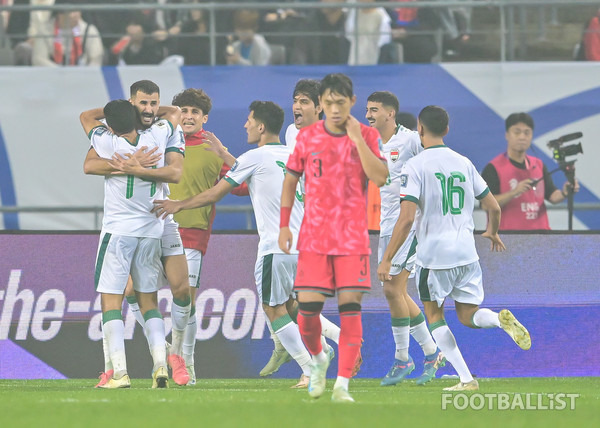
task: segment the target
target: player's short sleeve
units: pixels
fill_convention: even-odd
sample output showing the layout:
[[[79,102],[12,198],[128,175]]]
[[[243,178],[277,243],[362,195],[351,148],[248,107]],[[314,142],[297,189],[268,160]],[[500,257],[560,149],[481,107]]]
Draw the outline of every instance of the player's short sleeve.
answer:
[[[414,166],[410,159],[403,167],[399,178],[400,188],[400,194],[401,200],[411,201],[416,203],[420,200],[421,194],[421,184],[422,178]]]
[[[306,159],[305,152],[307,138],[307,134],[304,129],[301,129],[296,138],[296,144],[291,155],[290,156],[286,165],[286,170],[291,173],[298,176],[302,176],[305,168],[305,163]]]
[[[178,125],[172,133],[168,140],[166,148],[165,153],[171,152],[175,152],[179,153],[183,155],[185,154],[185,140],[183,131],[180,125]]]
[[[260,165],[259,153],[255,150],[251,150],[238,157],[234,164],[223,178],[225,180],[233,186],[236,187],[242,184],[250,177],[251,177]]]
[[[474,193],[475,197],[479,200],[485,197],[490,190],[486,182],[478,172],[474,165],[468,160],[469,168],[471,173]]]
[[[424,149],[418,134],[416,131],[410,131],[410,151],[413,156],[415,156],[423,151]]]
[[[368,146],[375,155],[386,163],[386,160],[382,153],[383,142],[377,129],[365,126],[363,129],[363,136]]]
[[[91,145],[97,153],[99,157],[109,159],[113,156],[114,152],[113,139],[113,135],[107,127],[101,126],[97,126],[90,131],[89,136]]]

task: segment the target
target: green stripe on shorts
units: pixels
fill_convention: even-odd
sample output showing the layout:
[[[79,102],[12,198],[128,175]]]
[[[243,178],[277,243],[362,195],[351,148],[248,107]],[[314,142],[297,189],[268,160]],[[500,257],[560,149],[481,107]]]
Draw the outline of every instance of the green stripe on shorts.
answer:
[[[262,282],[261,291],[262,289],[262,303],[268,305],[270,301],[271,297],[272,277],[272,268],[273,254],[269,254],[263,257]]]
[[[101,273],[103,262],[107,248],[109,242],[112,235],[110,233],[106,233],[103,238],[98,254],[96,262],[95,273],[95,289],[97,289]]]
[[[418,286],[419,290],[419,296],[421,301],[426,302],[431,301],[431,297],[429,291],[427,282],[428,278],[429,270],[430,269],[422,268],[420,274]]]
[[[412,242],[408,252],[406,258],[402,264],[401,269],[405,269],[409,259],[416,253],[417,243],[417,239],[415,235]]]

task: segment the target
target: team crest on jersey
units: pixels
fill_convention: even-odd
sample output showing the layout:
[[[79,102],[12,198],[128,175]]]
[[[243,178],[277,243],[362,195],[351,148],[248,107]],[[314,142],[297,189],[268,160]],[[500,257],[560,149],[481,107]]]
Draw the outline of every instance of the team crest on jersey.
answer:
[[[239,164],[238,165],[238,161],[235,161],[235,162],[231,168],[230,167],[230,172],[234,172],[237,168]]]
[[[390,153],[390,157],[392,161],[392,162],[396,162],[398,160],[399,156],[399,151],[396,147],[395,149],[392,149]]]
[[[399,178],[401,187],[407,187],[408,179],[408,175],[406,174],[401,174]]]

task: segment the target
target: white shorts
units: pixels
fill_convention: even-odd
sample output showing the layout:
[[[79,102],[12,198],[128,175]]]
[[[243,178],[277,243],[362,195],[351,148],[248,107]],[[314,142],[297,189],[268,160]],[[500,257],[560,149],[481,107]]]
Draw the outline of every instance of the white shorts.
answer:
[[[144,293],[156,292],[159,288],[158,280],[161,268],[161,240],[156,238],[144,238],[120,236],[102,232],[96,259],[95,282],[97,292],[109,294],[123,294],[126,286],[129,275],[131,275],[135,290]]]
[[[267,254],[257,259],[255,267],[255,278],[257,291],[260,302],[269,306],[274,306],[286,303],[294,294],[293,289],[298,261],[298,255],[294,254],[290,255],[286,254]]]
[[[172,215],[169,215],[165,221],[163,233],[162,238],[162,256],[167,257],[177,255],[181,255],[185,254],[182,242],[178,228],[179,228],[178,224],[174,220]]]
[[[190,287],[199,288],[200,284],[200,273],[201,273],[203,257],[201,252],[195,249],[185,248],[185,253],[187,261],[188,267],[189,283]]]
[[[470,304],[479,305],[482,303],[484,296],[482,281],[482,271],[478,261],[468,265],[447,269],[429,269],[416,265],[417,284],[420,300],[424,302],[432,301],[436,301],[439,308],[448,296],[456,302]]]
[[[416,257],[416,253],[417,241],[415,235],[415,230],[411,230],[405,242],[394,256],[392,260],[392,265],[390,271],[390,275],[394,276],[400,274],[405,269],[411,273],[409,277],[414,277],[414,269]],[[391,238],[390,234],[385,236],[380,236],[378,250],[378,263],[381,263],[384,253],[388,246]]]

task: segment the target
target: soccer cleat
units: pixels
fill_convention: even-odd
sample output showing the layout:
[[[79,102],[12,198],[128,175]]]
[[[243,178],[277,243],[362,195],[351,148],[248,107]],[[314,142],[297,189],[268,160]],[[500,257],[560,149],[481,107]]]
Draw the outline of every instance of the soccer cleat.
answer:
[[[328,345],[328,349],[327,354],[330,362],[334,359],[335,355],[335,351],[334,351],[333,347]]]
[[[445,391],[475,391],[479,390],[478,380],[474,379],[471,381],[466,383],[460,382],[452,387],[448,387],[443,389]]]
[[[272,354],[270,359],[264,368],[259,373],[261,377],[268,376],[278,371],[281,366],[292,359],[291,355],[284,349],[280,350],[275,349]]]
[[[500,311],[499,316],[501,327],[514,341],[518,346],[524,350],[529,350],[531,347],[531,340],[530,335],[526,328],[519,322],[509,310],[504,309]]]
[[[416,380],[416,385],[422,385],[430,381],[435,378],[436,373],[439,367],[445,367],[446,359],[438,348],[435,353],[429,356],[426,356],[424,362],[424,367],[423,372]]]
[[[311,368],[311,372],[310,379],[308,387],[308,392],[311,397],[315,398],[319,398],[323,393],[325,389],[326,383],[326,375],[330,362],[328,357],[324,362],[320,363],[313,361]]]
[[[333,393],[331,398],[332,402],[342,403],[353,402],[355,401],[346,389],[341,387],[338,387],[333,389]]]
[[[131,384],[129,376],[126,374],[119,379],[109,378],[107,382],[98,388],[107,389],[130,388]]]
[[[306,375],[302,374],[297,384],[293,386],[290,387],[293,389],[299,389],[308,388],[310,377]]]
[[[167,357],[168,363],[172,370],[172,377],[174,381],[177,385],[187,385],[190,380],[190,377],[186,368],[184,359],[178,355],[172,354]]]
[[[95,385],[95,388],[100,388],[108,382],[112,377],[114,373],[114,369],[111,369],[106,372],[102,372],[99,377],[99,381],[97,385]]]
[[[381,382],[381,386],[390,386],[395,385],[403,381],[405,377],[414,371],[415,367],[413,359],[409,354],[409,359],[406,361],[402,361],[395,359],[393,364],[389,371],[386,375]]]
[[[361,339],[361,343],[356,361],[352,371],[351,376],[352,377],[356,376],[357,374],[360,370],[360,368],[363,362],[362,356],[360,348],[362,347],[362,343],[364,342],[364,339]]]
[[[196,384],[196,380],[195,369],[193,364],[186,366],[186,370],[188,374],[189,378],[188,383],[187,381],[187,386],[192,386]]]
[[[152,387],[153,389],[160,388],[160,389],[164,388],[168,388],[168,372],[166,367],[162,366],[161,366],[152,374],[153,384],[152,382]]]

